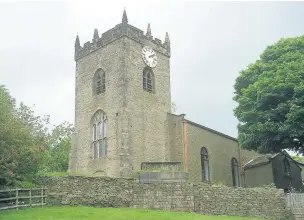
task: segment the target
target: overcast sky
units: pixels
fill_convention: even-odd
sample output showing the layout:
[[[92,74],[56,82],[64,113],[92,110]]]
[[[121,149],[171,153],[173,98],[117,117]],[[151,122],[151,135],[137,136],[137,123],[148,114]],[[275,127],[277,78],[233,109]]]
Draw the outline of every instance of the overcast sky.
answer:
[[[177,105],[177,114],[184,113],[188,119],[237,138],[237,121],[233,114],[233,110],[236,106],[232,99],[234,82],[240,71],[256,60],[267,45],[273,44],[283,37],[294,37],[304,34],[304,2],[230,2],[166,1],[162,0],[144,1],[73,1],[56,2],[30,2],[6,3],[0,2],[0,84],[4,84],[9,90],[12,96],[30,106],[35,105],[34,109],[37,115],[50,115],[52,123],[57,124],[65,120],[74,123],[74,85],[75,63],[73,59],[76,34],[79,34],[81,44],[92,39],[95,27],[102,33],[120,23],[124,6],[127,10],[129,24],[146,31],[147,24],[151,22],[152,36],[164,40],[166,32],[169,32],[171,43],[171,89],[172,99]]]

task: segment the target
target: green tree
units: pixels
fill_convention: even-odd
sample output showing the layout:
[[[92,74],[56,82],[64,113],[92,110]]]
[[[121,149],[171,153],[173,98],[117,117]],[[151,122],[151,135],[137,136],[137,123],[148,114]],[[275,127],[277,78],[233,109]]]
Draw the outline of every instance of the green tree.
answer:
[[[65,140],[61,140],[60,143],[50,150],[50,154],[51,158],[49,169],[50,172],[65,172],[68,170],[69,158],[69,153],[71,146],[71,141],[68,139],[63,139]]]
[[[17,115],[23,122],[27,127],[30,132],[32,138],[32,142],[38,147],[40,152],[37,155],[39,173],[52,172],[65,172],[68,168],[69,152],[71,145],[71,135],[73,131],[73,125],[65,121],[58,125],[51,128],[50,121],[50,116],[46,116],[42,117],[34,115],[34,111],[29,107],[25,105],[21,102],[20,106],[17,110]]]
[[[295,159],[295,161],[303,163],[304,161],[303,162],[303,157],[302,157],[298,155],[293,155],[295,156],[291,156],[294,161]]]
[[[51,132],[51,133],[45,145],[43,159],[43,164],[42,162],[41,167],[40,171],[43,173],[48,172],[66,172],[68,168],[69,158],[69,154],[71,146],[71,135],[74,129],[72,125],[73,124],[71,124],[67,122],[63,122],[55,127]]]
[[[35,155],[36,151],[30,131],[28,128],[18,116],[18,112],[16,106],[15,101],[10,95],[7,89],[2,85],[0,85],[0,187],[7,187],[15,185],[22,180],[27,178],[27,176],[31,175],[37,172],[37,165]]]
[[[248,66],[246,70],[241,71],[235,82],[235,95],[234,99],[238,104],[234,111],[235,115],[239,121],[238,130],[238,139],[241,146],[248,149],[256,150],[262,153],[273,153],[281,151],[283,149],[288,149],[303,153],[304,151],[304,54],[304,36],[299,37],[282,39],[275,44],[267,47],[256,62]]]
[[[57,126],[52,130],[52,133],[51,138],[49,143],[51,147],[50,148],[50,152],[52,160],[50,162],[51,166],[51,172],[65,172],[68,170],[69,158],[69,154],[71,146],[71,136],[74,129],[73,125],[67,122],[63,122]]]
[[[56,126],[52,130],[49,121],[49,116],[41,117],[35,115],[32,109],[22,103],[17,108],[15,101],[10,95],[7,89],[2,85],[0,85],[0,188],[7,187],[13,187],[24,184],[25,182],[32,183],[38,175],[44,172],[57,172],[66,171],[68,166],[68,157],[71,144],[70,138],[73,131],[73,127],[69,122],[64,122]]]

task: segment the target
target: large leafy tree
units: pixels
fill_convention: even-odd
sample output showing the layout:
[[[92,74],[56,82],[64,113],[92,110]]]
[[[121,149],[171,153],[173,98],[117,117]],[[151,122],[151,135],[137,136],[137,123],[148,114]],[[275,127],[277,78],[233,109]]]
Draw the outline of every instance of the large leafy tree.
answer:
[[[39,166],[38,164],[39,173],[52,172],[66,172],[68,168],[69,152],[71,145],[71,135],[73,131],[73,125],[65,121],[58,125],[53,127],[50,124],[50,116],[43,116],[45,117],[35,116],[35,115],[32,109],[22,103],[21,104],[17,111],[18,116],[28,128],[32,136],[34,143],[42,153],[37,154],[36,160],[39,160]]]
[[[298,162],[303,163],[304,161],[303,160],[304,158],[298,155],[295,155],[291,156],[293,160],[294,160]]]
[[[282,39],[275,44],[267,47],[256,62],[248,66],[246,70],[241,71],[235,82],[235,95],[234,99],[238,104],[234,111],[235,115],[239,121],[238,130],[239,134],[238,139],[241,146],[248,149],[255,150],[262,153],[273,153],[281,151],[283,149],[288,149],[303,153],[304,151],[304,36]]]
[[[70,138],[73,128],[70,123],[64,122],[52,128],[49,122],[49,116],[42,117],[36,116],[31,109],[22,103],[17,107],[15,101],[11,96],[8,91],[4,86],[0,85],[0,187],[12,187],[26,183],[33,183],[37,175],[47,172],[55,172],[67,171],[68,165],[68,157],[71,144]]]
[[[18,113],[16,107],[15,101],[4,86],[0,85],[0,186],[10,186],[14,185],[25,176],[37,171],[35,168],[37,168],[34,158],[33,158],[35,150],[32,137],[29,130],[22,121],[18,117]],[[27,162],[31,161],[31,163]]]
[[[40,171],[43,173],[48,172],[65,172],[68,170],[69,154],[71,146],[71,135],[73,131],[74,127],[73,129],[73,125],[67,122],[63,122],[53,128],[47,141],[45,145],[44,146],[43,163],[41,163]]]

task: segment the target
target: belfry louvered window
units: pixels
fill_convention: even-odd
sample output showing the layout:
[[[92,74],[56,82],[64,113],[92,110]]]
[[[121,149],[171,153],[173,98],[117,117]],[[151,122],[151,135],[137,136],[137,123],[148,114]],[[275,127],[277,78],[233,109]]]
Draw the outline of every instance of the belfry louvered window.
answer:
[[[107,118],[104,112],[100,110],[94,114],[92,121],[92,130],[93,132],[92,137],[92,149],[93,159],[95,159],[108,156],[107,155]]]
[[[102,69],[98,69],[95,74],[94,76],[93,83],[93,94],[96,94],[97,95],[105,92],[105,74],[103,70]]]
[[[153,91],[154,93],[154,75],[152,69],[148,67],[146,67],[143,72],[143,88],[144,90],[152,93]]]

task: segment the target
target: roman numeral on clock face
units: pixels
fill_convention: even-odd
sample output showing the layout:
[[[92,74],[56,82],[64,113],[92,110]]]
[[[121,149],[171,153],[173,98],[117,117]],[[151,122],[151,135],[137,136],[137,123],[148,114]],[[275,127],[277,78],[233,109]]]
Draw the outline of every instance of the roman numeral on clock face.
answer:
[[[142,57],[147,66],[151,67],[152,68],[156,67],[157,63],[157,57],[155,52],[151,47],[147,46],[146,46],[142,48]]]

